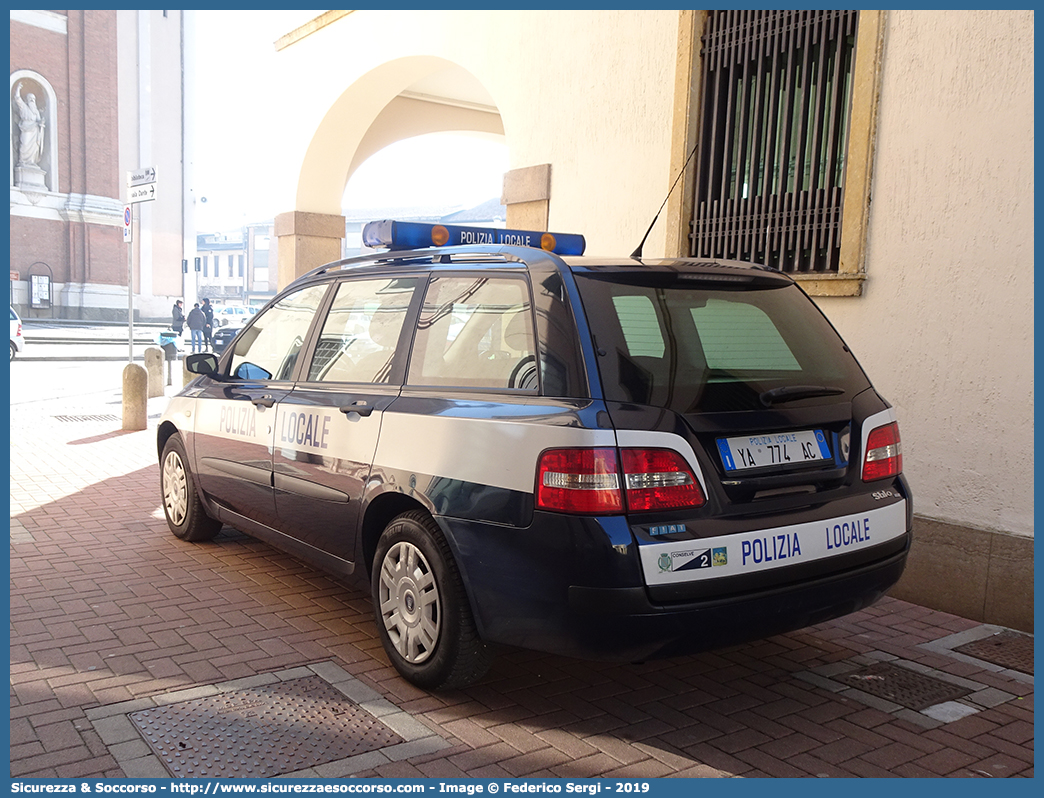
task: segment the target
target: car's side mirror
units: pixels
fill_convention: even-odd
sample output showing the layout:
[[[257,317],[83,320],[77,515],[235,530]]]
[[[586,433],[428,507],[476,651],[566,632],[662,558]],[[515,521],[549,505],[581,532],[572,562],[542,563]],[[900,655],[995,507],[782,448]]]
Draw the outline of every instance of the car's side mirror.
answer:
[[[213,378],[218,378],[218,359],[216,355],[212,353],[196,353],[185,356],[185,369],[190,373],[209,376]]]

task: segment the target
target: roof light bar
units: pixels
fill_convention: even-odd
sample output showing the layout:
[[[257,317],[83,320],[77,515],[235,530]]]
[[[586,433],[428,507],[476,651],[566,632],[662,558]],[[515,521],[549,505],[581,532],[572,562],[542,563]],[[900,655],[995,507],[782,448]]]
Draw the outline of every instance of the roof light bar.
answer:
[[[586,245],[583,235],[512,229],[476,227],[382,220],[370,222],[364,226],[362,237],[366,247],[402,250],[473,244],[484,245],[506,245],[532,247],[562,255],[582,255]]]

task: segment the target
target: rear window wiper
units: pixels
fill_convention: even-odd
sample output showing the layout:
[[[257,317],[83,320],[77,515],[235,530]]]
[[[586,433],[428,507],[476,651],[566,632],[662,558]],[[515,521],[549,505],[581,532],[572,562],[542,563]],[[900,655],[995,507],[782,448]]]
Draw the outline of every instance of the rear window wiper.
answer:
[[[786,386],[770,389],[760,394],[760,400],[766,406],[781,402],[785,402],[820,396],[838,395],[845,393],[845,389],[836,387],[808,385],[799,385],[795,386]]]

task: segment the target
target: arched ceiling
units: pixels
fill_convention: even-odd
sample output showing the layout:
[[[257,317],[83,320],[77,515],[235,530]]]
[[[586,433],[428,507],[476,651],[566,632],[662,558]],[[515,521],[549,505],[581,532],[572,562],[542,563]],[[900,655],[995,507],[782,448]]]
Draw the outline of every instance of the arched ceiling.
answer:
[[[317,128],[306,153],[298,181],[296,206],[299,210],[338,215],[345,187],[353,172],[371,155],[394,142],[428,133],[454,131],[504,135],[503,124],[494,100],[478,80],[463,68],[444,59],[432,56],[412,56],[387,62],[356,79],[334,102]]]

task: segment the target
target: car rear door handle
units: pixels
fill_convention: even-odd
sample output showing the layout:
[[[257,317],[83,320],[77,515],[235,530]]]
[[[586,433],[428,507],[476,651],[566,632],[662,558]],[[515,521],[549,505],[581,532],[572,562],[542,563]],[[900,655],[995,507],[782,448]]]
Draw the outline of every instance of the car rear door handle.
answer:
[[[262,395],[264,396],[251,398],[251,402],[258,408],[264,407],[269,408],[275,404],[275,401],[271,395]]]
[[[365,400],[360,400],[349,405],[340,407],[339,410],[346,415],[352,413],[356,413],[362,417],[368,417],[372,413],[374,408],[368,404]]]

